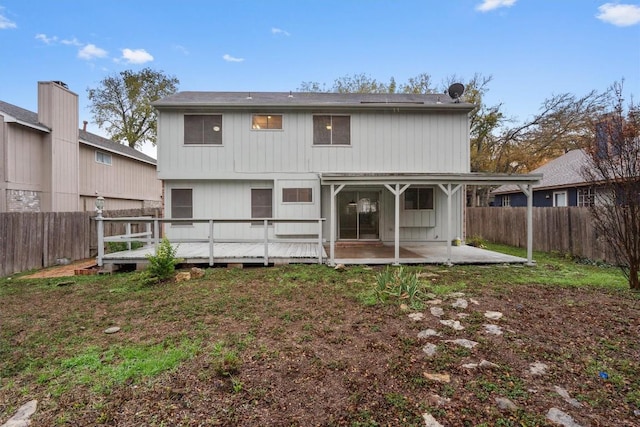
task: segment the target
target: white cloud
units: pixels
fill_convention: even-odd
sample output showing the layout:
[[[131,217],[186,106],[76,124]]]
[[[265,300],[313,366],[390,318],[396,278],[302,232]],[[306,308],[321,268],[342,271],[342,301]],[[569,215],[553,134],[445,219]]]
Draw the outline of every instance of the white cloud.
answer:
[[[105,50],[98,47],[93,44],[88,44],[78,51],[78,57],[82,59],[89,60],[96,58],[102,58],[107,56],[108,52]]]
[[[6,17],[4,15],[0,14],[0,30],[3,29],[12,29],[17,28],[17,24]],[[0,10],[1,12],[4,8],[0,6]]]
[[[35,39],[39,40],[46,44],[50,44],[55,42],[57,41],[57,37],[55,36],[49,37],[45,34],[41,33],[37,34],[36,33]]]
[[[81,44],[75,37],[72,39],[62,39],[60,42],[65,45],[80,46],[82,46],[82,42]],[[56,38],[57,40],[57,37]]]
[[[153,56],[143,49],[136,49],[134,50],[126,48],[122,50],[122,59],[126,60],[129,64],[143,64],[147,62],[153,61]]]
[[[279,34],[285,35],[286,36],[290,36],[290,33],[282,29],[273,27],[271,30],[272,34],[278,35]]]
[[[517,0],[483,0],[482,4],[478,5],[475,9],[481,12],[486,12],[497,9],[503,7],[510,7],[514,5]]]
[[[596,17],[604,22],[612,24],[616,26],[624,27],[625,26],[631,26],[640,23],[640,6],[628,4],[622,4],[606,3],[599,7],[598,9],[600,13]]]
[[[243,62],[244,60],[244,58],[237,58],[232,56],[228,54],[224,54],[226,55],[223,55],[223,59],[228,62]]]

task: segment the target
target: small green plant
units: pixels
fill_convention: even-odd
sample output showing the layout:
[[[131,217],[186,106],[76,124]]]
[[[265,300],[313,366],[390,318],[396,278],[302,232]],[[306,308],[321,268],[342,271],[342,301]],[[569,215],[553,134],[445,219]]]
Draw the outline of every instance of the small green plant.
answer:
[[[146,257],[149,262],[148,271],[151,277],[161,281],[166,280],[171,277],[175,270],[175,266],[182,261],[176,257],[177,247],[173,247],[167,238],[164,237],[158,247],[155,255],[147,255]]]
[[[107,242],[107,253],[111,253],[124,251],[129,250],[128,245],[127,247],[127,242]],[[136,241],[131,241],[131,250],[138,249],[142,247],[144,243]]]
[[[376,276],[376,295],[380,301],[387,301],[389,297],[395,297],[401,302],[406,303],[410,306],[416,308],[421,308],[422,304],[422,292],[420,288],[420,284],[416,273],[411,272],[403,267],[393,268],[388,267]]]
[[[235,351],[232,349],[227,348],[224,342],[218,342],[213,346],[212,357],[212,362],[213,368],[217,375],[224,377],[231,377],[238,372],[241,365],[241,360]]]
[[[486,241],[481,236],[477,235],[467,238],[466,243],[467,245],[476,247],[481,248],[486,248]]]

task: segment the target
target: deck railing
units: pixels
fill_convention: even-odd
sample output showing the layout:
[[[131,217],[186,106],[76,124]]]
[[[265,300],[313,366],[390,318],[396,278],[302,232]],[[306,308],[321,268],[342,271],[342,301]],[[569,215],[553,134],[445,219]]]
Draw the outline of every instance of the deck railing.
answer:
[[[269,238],[269,226],[278,223],[306,223],[317,224],[317,238],[294,238],[294,242],[305,243],[318,243],[318,263],[323,263],[323,238],[322,229],[324,218],[305,219],[297,218],[219,218],[215,219],[209,218],[163,218],[141,217],[104,218],[100,215],[96,216],[97,225],[98,249],[97,264],[102,268],[104,261],[104,247],[106,242],[122,242],[127,243],[127,248],[131,251],[131,243],[135,241],[154,246],[156,252],[161,239],[161,224],[168,223],[184,223],[189,224],[204,223],[208,224],[208,239],[171,239],[170,243],[209,243],[209,265],[214,266],[214,242],[229,242],[229,239],[214,239],[214,225],[218,224],[243,223],[250,224],[254,226],[261,222],[264,230],[264,238],[257,240],[235,240],[237,241],[257,243],[262,242],[264,246],[264,266],[269,264],[269,243],[273,243],[286,241],[290,242],[293,239]],[[126,224],[126,230],[124,235],[104,236],[104,222],[117,222]],[[145,224],[145,232],[132,233],[131,224]]]

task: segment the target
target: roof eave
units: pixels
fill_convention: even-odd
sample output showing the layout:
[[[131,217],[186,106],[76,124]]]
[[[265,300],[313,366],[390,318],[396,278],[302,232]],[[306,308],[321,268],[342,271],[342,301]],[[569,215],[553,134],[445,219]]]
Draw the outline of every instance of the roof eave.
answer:
[[[152,161],[133,156],[114,149],[111,149],[95,143],[93,143],[83,138],[79,138],[79,142],[92,147],[118,155],[124,157],[130,158],[137,161],[146,163],[155,166],[157,165],[157,161]]]

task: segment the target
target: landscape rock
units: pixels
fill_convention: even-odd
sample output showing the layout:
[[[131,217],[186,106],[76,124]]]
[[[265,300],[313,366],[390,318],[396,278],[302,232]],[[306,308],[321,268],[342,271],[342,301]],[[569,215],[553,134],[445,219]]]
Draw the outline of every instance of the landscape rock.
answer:
[[[436,306],[430,308],[430,311],[433,316],[440,317],[444,314],[443,308]]]
[[[486,311],[484,314],[485,317],[491,320],[498,320],[503,317],[503,314],[501,312],[495,311]]]
[[[178,272],[175,277],[176,282],[178,283],[191,280],[191,273],[189,272]]]
[[[563,388],[558,386],[554,386],[555,391],[568,403],[573,406],[577,408],[582,407],[582,405],[579,401],[574,398],[571,397],[566,389]]]
[[[470,298],[469,300],[472,304],[477,305],[479,305],[479,303],[476,299]]]
[[[564,412],[557,408],[550,408],[546,415],[547,419],[553,422],[561,425],[565,427],[583,427],[575,421],[570,415]]]
[[[432,299],[428,301],[425,301],[429,304],[434,305],[438,305],[442,303],[442,301],[443,300],[435,298],[437,299]]]
[[[503,333],[502,329],[499,326],[491,324],[483,324],[486,333],[496,335],[502,335]]]
[[[433,393],[429,395],[427,399],[428,403],[432,406],[444,406],[450,403],[452,398],[448,398],[440,396],[437,394]]]
[[[541,362],[535,362],[530,364],[529,368],[529,372],[533,375],[542,375],[546,374],[548,367],[549,366]]]
[[[430,373],[424,372],[423,375],[425,378],[436,382],[447,383],[451,382],[450,381],[450,375],[448,374],[440,374]]]
[[[496,364],[483,359],[480,363],[471,363],[463,364],[462,367],[468,369],[478,369],[476,368],[485,369],[496,369],[500,367],[500,366]]]
[[[437,421],[432,415],[428,413],[423,413],[423,418],[425,422],[425,426],[428,427],[445,427]]]
[[[415,313],[410,313],[408,316],[411,320],[416,321],[420,321],[424,319],[424,314],[419,312]]]
[[[465,296],[465,294],[461,292],[455,292],[448,295],[451,298],[460,298]]]
[[[205,273],[205,270],[197,267],[192,267],[190,270],[190,274],[192,279],[196,279],[204,277]]]
[[[456,308],[465,309],[468,307],[468,303],[466,299],[462,298],[457,298],[455,302],[452,303],[452,307]]]
[[[501,410],[510,411],[517,411],[518,408],[510,399],[502,397],[496,397],[495,400],[498,406]]]
[[[417,336],[419,338],[428,338],[434,336],[440,336],[441,334],[435,330],[433,329],[425,329],[427,330],[420,331]]]
[[[106,329],[104,331],[105,334],[113,334],[118,332],[122,329],[121,328],[117,326],[113,326]]]
[[[334,270],[339,271],[344,271],[346,268],[344,264],[337,264],[334,268]]]
[[[437,346],[435,344],[429,343],[422,348],[422,350],[427,356],[432,357],[436,354],[437,350]]]
[[[37,408],[38,400],[31,400],[25,404],[20,407],[13,417],[12,417],[0,427],[26,427],[30,425],[30,418],[35,412]]]
[[[461,331],[459,330],[464,330],[464,328],[460,323],[459,321],[455,320],[440,320],[440,323],[444,325],[448,326],[456,330]]]
[[[457,339],[453,340],[446,340],[445,342],[449,343],[453,343],[455,344],[466,348],[471,349],[478,345],[478,342],[473,341],[466,339]]]

